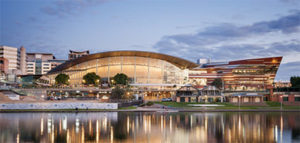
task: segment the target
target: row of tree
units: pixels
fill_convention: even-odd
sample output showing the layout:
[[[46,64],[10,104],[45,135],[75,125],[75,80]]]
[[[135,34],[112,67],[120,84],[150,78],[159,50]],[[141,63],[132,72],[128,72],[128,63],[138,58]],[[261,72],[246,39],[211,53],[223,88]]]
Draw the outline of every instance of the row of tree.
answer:
[[[83,84],[86,85],[91,85],[96,86],[100,84],[101,82],[101,78],[94,72],[90,72],[92,73],[87,73],[87,74],[83,76]],[[115,85],[127,85],[128,83],[128,77],[127,75],[122,73],[119,73],[114,76],[112,81],[111,83]],[[62,73],[60,74],[58,74],[55,78],[55,83],[58,85],[69,85],[70,78],[69,75]]]
[[[300,88],[300,76],[292,76],[290,79],[291,87],[294,88]]]

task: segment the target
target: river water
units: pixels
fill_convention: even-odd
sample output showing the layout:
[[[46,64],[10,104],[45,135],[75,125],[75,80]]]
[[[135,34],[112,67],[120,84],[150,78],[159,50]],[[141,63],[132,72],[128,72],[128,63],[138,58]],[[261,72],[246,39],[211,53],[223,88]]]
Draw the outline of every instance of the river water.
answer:
[[[284,113],[276,112],[244,112],[240,113],[236,112],[186,113],[166,113],[144,112],[88,112],[84,113],[0,113],[0,143],[37,142],[73,142],[137,142],[135,143],[146,142],[152,143],[159,142],[168,142],[172,143],[177,142],[181,143],[196,142],[208,142],[212,143],[233,142],[247,142],[251,143],[258,142],[282,142],[286,143],[293,142],[300,142],[300,112],[288,112]]]

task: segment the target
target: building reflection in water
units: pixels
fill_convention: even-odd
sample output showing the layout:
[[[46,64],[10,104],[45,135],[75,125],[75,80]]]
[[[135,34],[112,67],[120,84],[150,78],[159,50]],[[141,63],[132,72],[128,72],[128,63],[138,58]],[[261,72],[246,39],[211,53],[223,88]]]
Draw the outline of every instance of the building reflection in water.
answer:
[[[300,122],[297,121],[300,117],[299,113],[216,113],[142,113],[101,112],[97,113],[0,113],[0,142],[65,142],[69,143],[76,142],[165,142],[300,142]]]

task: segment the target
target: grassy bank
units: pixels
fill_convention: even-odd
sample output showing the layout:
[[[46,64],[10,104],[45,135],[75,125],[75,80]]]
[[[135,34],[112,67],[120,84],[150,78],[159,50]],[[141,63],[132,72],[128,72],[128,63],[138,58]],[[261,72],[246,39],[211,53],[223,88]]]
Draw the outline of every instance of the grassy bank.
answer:
[[[229,103],[187,103],[169,102],[154,102],[155,104],[159,104],[170,107],[185,109],[221,109],[281,109],[281,104],[277,102],[265,102],[267,103],[263,106],[259,105],[245,105],[241,104],[241,106],[236,105]],[[209,107],[199,107],[191,106],[194,104],[214,104],[221,105],[223,106]],[[282,109],[299,109],[300,111],[300,106],[288,106],[284,105],[283,104]]]

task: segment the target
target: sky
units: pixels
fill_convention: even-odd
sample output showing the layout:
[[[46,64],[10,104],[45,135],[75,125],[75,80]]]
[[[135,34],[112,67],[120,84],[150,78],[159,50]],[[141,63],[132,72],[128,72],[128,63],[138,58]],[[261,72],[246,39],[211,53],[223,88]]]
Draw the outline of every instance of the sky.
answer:
[[[294,0],[0,0],[0,45],[16,47],[24,46],[28,52],[44,52],[53,53],[57,59],[67,59],[69,50],[88,50],[92,53],[119,50],[133,50],[157,52],[179,57],[195,62],[199,58],[209,58],[213,61],[223,61],[280,56],[284,56],[275,80],[289,80],[290,76],[300,76],[300,0]]]

